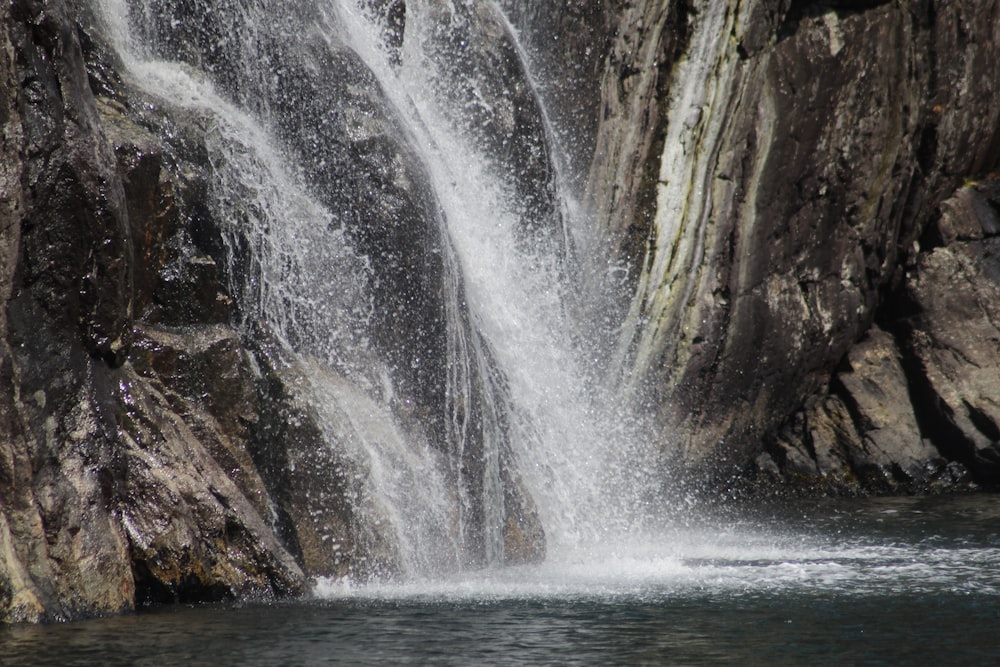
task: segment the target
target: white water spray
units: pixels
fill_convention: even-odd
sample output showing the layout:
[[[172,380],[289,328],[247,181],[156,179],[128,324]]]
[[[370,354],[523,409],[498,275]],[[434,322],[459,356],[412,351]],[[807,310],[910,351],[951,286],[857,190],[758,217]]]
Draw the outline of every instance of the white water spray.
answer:
[[[137,42],[129,16],[150,21],[151,9],[117,0],[101,0],[102,15],[132,85],[173,108],[202,117],[211,171],[211,205],[228,245],[233,275],[244,277],[232,286],[246,320],[259,320],[278,338],[308,386],[300,387],[355,474],[357,513],[395,544],[398,570],[405,576],[427,575],[461,566],[465,525],[479,513],[485,565],[504,563],[505,495],[518,483],[537,507],[551,560],[571,558],[634,530],[653,510],[654,472],[631,414],[596,382],[574,342],[579,334],[565,299],[574,286],[565,273],[568,207],[558,202],[542,221],[518,199],[517,174],[468,127],[463,127],[456,101],[490,107],[488,92],[476,87],[457,93],[436,54],[442,21],[461,22],[455,9],[432,1],[407,3],[405,38],[397,55],[384,43],[384,31],[365,3],[321,2],[306,12],[301,31],[320,34],[332,51],[347,45],[374,75],[403,135],[425,168],[440,216],[447,344],[446,350],[449,444],[429,442],[430,435],[402,424],[391,406],[398,401],[391,369],[371,343],[374,258],[358,252],[344,229],[331,223],[339,215],[318,201],[300,169],[267,123],[280,123],[265,95],[270,80],[283,72],[252,70],[274,64],[242,62],[235,97],[251,101],[242,103],[224,97],[196,65],[163,60]],[[479,488],[469,490],[461,482],[474,409],[482,422]],[[271,9],[253,4],[242,8],[239,26],[249,25],[247,40],[255,44]],[[502,40],[516,40],[505,18],[489,6]]]

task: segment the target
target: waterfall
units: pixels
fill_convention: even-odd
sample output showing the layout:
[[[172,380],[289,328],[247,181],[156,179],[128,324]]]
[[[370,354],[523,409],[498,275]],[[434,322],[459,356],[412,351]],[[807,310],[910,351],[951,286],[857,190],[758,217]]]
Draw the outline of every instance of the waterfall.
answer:
[[[341,457],[354,517],[356,559],[380,562],[367,573],[425,576],[467,567],[493,566],[538,558],[542,540],[550,557],[574,553],[625,532],[655,513],[656,471],[638,418],[596,379],[605,374],[588,362],[573,303],[580,298],[574,278],[573,231],[584,224],[564,200],[551,131],[515,33],[497,4],[486,2],[344,0],[216,2],[97,0],[109,36],[130,84],[171,114],[204,131],[209,206],[224,241],[231,287],[245,334],[273,336],[297,379],[297,396],[319,415],[325,443]]]

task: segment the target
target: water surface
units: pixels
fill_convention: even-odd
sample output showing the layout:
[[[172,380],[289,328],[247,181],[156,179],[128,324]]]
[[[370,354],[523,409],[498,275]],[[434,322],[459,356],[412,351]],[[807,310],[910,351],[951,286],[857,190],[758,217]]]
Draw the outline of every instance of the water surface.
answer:
[[[712,664],[724,663],[819,664],[994,664],[1000,651],[1000,498],[985,495],[947,498],[822,501],[758,508],[750,519],[703,519],[640,544],[617,543],[614,547],[558,556],[539,566],[463,574],[448,578],[364,587],[322,583],[310,601],[159,608],[128,617],[39,627],[21,626],[0,630],[4,665],[94,665],[553,664]]]

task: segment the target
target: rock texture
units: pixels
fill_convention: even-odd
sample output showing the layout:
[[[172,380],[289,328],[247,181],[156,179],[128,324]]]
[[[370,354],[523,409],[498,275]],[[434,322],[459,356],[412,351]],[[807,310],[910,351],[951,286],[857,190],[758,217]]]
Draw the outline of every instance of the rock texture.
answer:
[[[649,121],[650,129],[635,134],[636,122],[620,123],[620,114],[606,114],[591,178],[595,189],[602,183],[631,184],[635,192],[615,207],[610,196],[599,196],[594,206],[630,276],[625,288],[635,294],[620,334],[614,362],[623,369],[623,385],[648,399],[666,434],[665,445],[683,464],[717,479],[738,476],[806,396],[826,391],[839,364],[858,365],[874,383],[899,383],[900,369],[882,368],[898,354],[877,350],[881,335],[870,337],[868,352],[848,353],[874,322],[898,304],[907,265],[926,271],[943,259],[916,245],[936,218],[939,205],[967,178],[983,177],[998,165],[1000,79],[985,73],[1000,47],[992,37],[1000,27],[1000,8],[995,1],[969,3],[905,2],[729,2],[687,11],[688,3],[664,3],[657,30],[634,7],[631,21],[620,26],[615,51],[630,54],[637,77],[610,77],[604,89],[605,105],[638,101],[617,89],[624,81],[640,83],[646,99],[632,115]],[[922,459],[939,468],[934,449],[913,439],[917,433],[940,450],[954,451],[925,425],[898,431],[898,449],[873,434],[896,428],[866,410],[820,400],[811,410],[840,424],[844,407],[863,423],[867,452],[856,465],[895,465],[910,473]],[[800,439],[796,450],[811,453],[804,465],[837,466]],[[779,462],[798,475],[799,457],[790,455]],[[649,156],[626,166],[619,155]],[[832,396],[851,393],[851,380]],[[666,30],[671,18],[684,29]]]
[[[885,492],[891,493],[989,487],[998,485],[998,435],[996,405],[998,398],[996,304],[998,286],[996,234],[1000,231],[1000,185],[994,176],[965,185],[939,207],[942,214],[925,230],[922,248],[878,318],[886,331],[875,325],[835,372],[828,395],[812,399],[757,461],[757,469],[780,486],[800,486],[837,493]],[[778,468],[795,479],[775,480]]]
[[[258,418],[255,372],[234,331],[224,323],[227,303],[206,256],[175,242],[185,234],[158,144],[126,118],[115,100],[98,100],[92,91],[75,18],[63,2],[17,1],[0,8],[0,61],[3,73],[3,182],[0,377],[0,618],[8,621],[65,619],[131,610],[137,602],[291,593],[303,587],[303,570],[275,536],[269,515],[270,500],[246,448],[247,429]],[[167,289],[174,303],[156,305],[166,283],[176,278],[189,287]]]

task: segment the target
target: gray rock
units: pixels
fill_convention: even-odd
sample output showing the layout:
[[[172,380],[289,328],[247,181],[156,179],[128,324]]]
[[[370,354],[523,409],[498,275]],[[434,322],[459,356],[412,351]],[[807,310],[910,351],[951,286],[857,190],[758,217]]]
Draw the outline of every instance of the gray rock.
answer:
[[[847,450],[854,469],[873,468],[898,475],[904,480],[914,482],[924,481],[927,465],[939,457],[937,450],[922,437],[909,393],[909,384],[901,364],[895,340],[874,325],[864,340],[853,348],[847,358],[850,369],[837,373],[835,381],[843,385],[843,394],[855,416],[856,428],[862,439],[859,447]]]
[[[0,11],[0,70],[3,74],[3,201],[0,210],[0,299],[0,576],[0,617],[8,621],[65,619],[127,611],[147,600],[199,599],[250,594],[271,595],[301,591],[304,575],[265,520],[268,497],[244,443],[255,418],[254,402],[241,392],[254,391],[254,376],[234,332],[221,328],[170,332],[135,326],[138,308],[150,314],[164,269],[177,254],[168,241],[181,229],[157,142],[126,116],[127,109],[113,97],[97,102],[90,89],[76,25],[63,2],[9,2]],[[214,297],[220,289],[209,276],[201,285]]]
[[[911,381],[903,367],[902,354],[894,337],[874,325],[864,339],[853,348],[832,380],[830,394],[809,400],[803,410],[785,426],[769,448],[779,460],[778,471],[759,464],[755,468],[772,485],[787,491],[808,490],[840,495],[913,493],[947,489],[952,486],[952,472],[946,469],[948,461],[928,438],[917,415],[911,394]]]
[[[831,382],[830,397],[813,399],[797,419],[791,421],[770,449],[778,456],[780,472],[775,472],[765,461],[755,466],[759,474],[780,487],[821,487],[837,493],[890,493],[953,490],[993,487],[1000,481],[997,455],[1000,450],[998,366],[1000,333],[997,329],[998,269],[997,205],[1000,201],[998,181],[994,177],[965,185],[941,205],[941,216],[924,234],[931,246],[918,254],[906,274],[886,322],[896,333],[893,337],[874,326],[850,352]],[[829,441],[844,463],[842,480],[831,479],[822,457]],[[833,431],[836,437],[817,437],[817,433]],[[845,409],[831,411],[828,406],[840,404]],[[792,450],[799,456],[781,456],[782,452]],[[813,468],[803,473],[802,459]]]

